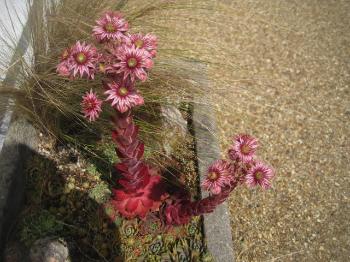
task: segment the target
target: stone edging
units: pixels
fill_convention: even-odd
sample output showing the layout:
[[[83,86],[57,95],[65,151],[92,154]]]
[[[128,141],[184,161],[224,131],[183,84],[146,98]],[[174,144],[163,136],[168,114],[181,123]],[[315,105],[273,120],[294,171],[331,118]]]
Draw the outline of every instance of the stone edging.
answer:
[[[215,136],[216,132],[216,124],[211,111],[207,105],[198,104],[193,107],[193,127],[195,135],[196,150],[198,162],[198,169],[200,176],[200,183],[205,179],[208,166],[215,160],[220,158],[220,151],[218,142]],[[209,251],[217,262],[233,262],[234,260],[233,244],[230,221],[230,212],[227,203],[225,202],[218,207],[217,207],[213,213],[204,216],[204,231]],[[202,197],[206,197],[208,193],[202,191]]]
[[[13,224],[21,209],[24,197],[25,184],[24,171],[26,160],[35,149],[38,143],[37,132],[26,120],[22,119],[17,120],[13,120],[10,126],[0,154],[0,171],[1,169],[0,185],[0,254],[2,254],[7,241],[6,242],[8,234],[12,228]]]
[[[211,163],[220,158],[220,149],[217,138],[217,131],[216,120],[214,116],[213,111],[203,98],[199,97],[195,97],[192,112],[192,127],[194,135],[198,165],[198,170],[200,177],[200,182],[202,183],[206,176],[208,167]],[[214,212],[204,216],[204,233],[206,238],[208,249],[216,262],[234,262],[234,254],[232,236],[230,221],[230,212],[227,203],[225,202],[216,208]],[[203,93],[210,88],[210,83],[206,77],[207,73],[207,67],[203,64],[194,62],[193,65],[200,70],[191,76],[201,87]],[[201,196],[204,197],[208,196],[208,193],[201,191]]]

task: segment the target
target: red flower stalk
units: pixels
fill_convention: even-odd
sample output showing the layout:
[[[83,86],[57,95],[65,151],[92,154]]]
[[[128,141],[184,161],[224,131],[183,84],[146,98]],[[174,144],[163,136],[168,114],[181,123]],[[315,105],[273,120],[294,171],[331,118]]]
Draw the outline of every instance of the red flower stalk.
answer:
[[[227,186],[223,189],[220,194],[212,195],[200,200],[192,202],[189,200],[180,200],[172,204],[166,206],[161,214],[167,225],[178,225],[187,224],[193,216],[197,216],[213,212],[216,207],[224,202],[237,185],[236,181],[229,186]]]
[[[134,125],[132,116],[130,110],[124,113],[120,113],[120,112],[116,110],[116,113],[113,119],[113,121],[115,128],[112,133],[112,138],[116,145],[116,152],[118,156],[122,161],[122,162],[116,165],[116,169],[120,171],[124,178],[118,182],[128,191],[132,191],[140,188],[144,186],[149,182],[149,178],[150,176],[148,168],[140,159],[142,158],[144,151],[144,144],[137,139],[138,131],[138,127]]]
[[[144,145],[138,138],[138,127],[133,122],[131,111],[129,111],[122,113],[116,110],[116,115],[114,116],[113,121],[115,128],[112,134],[113,139],[116,144],[116,152],[122,162],[115,165],[116,169],[120,172],[123,177],[118,182],[124,188],[114,190],[114,199],[112,202],[118,211],[124,216],[130,218],[137,216],[143,218],[151,211],[157,210],[161,204],[162,198],[165,192],[162,180],[156,170],[152,169],[141,160],[144,152]]]

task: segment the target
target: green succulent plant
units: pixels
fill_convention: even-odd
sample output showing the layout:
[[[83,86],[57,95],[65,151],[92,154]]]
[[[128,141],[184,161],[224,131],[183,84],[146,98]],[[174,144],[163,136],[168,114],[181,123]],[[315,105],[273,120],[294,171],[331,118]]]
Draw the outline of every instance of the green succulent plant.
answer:
[[[25,245],[29,246],[37,239],[49,236],[53,236],[58,234],[63,231],[64,227],[63,224],[58,221],[55,216],[43,209],[40,213],[36,213],[24,218],[21,222],[19,235],[21,240]]]
[[[196,250],[194,251],[202,252],[204,249],[202,241],[199,237],[195,237],[195,238],[189,240],[190,244],[191,251],[192,250]]]
[[[111,164],[113,164],[117,162],[118,160],[118,158],[115,152],[115,148],[114,144],[110,142],[111,143],[104,143],[98,146],[101,148],[99,148],[102,152],[104,156],[105,160],[106,160]]]
[[[89,174],[94,175],[98,174],[98,172],[96,166],[92,164],[90,164],[86,169]]]
[[[158,255],[161,253],[162,253],[163,247],[164,247],[162,239],[157,237],[149,246],[149,251],[151,254]]]
[[[173,235],[169,235],[167,234],[164,238],[165,243],[166,245],[170,245],[175,244],[173,243],[177,240],[176,239]]]
[[[122,224],[121,230],[124,237],[128,238],[129,237],[136,235],[138,232],[138,224],[136,220],[124,220]]]
[[[202,261],[205,262],[214,262],[214,260],[211,254],[207,252],[203,254],[202,257]]]
[[[162,222],[158,217],[154,216],[148,216],[145,221],[141,221],[140,224],[140,234],[143,235],[149,235],[147,234],[155,235],[160,233],[161,231],[162,233],[163,226]]]
[[[110,197],[111,196],[111,192],[108,186],[105,182],[100,182],[102,183],[99,183],[89,191],[89,196],[90,198],[95,200],[98,204],[102,204],[106,202]]]
[[[187,228],[188,234],[192,236],[196,234],[197,230],[197,226],[195,224],[191,223],[190,223]]]

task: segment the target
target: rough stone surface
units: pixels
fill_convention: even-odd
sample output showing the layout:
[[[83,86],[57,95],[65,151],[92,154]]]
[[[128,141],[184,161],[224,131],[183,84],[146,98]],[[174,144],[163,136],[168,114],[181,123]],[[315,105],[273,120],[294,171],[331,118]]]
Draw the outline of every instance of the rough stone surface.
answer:
[[[10,229],[14,219],[20,210],[24,194],[24,181],[23,172],[25,161],[29,154],[34,151],[38,142],[37,139],[36,130],[26,121],[22,119],[18,119],[12,121],[2,149],[0,153],[0,244],[0,251],[2,251],[6,242],[8,231]]]
[[[69,261],[69,252],[67,243],[63,240],[62,239],[50,238],[44,238],[36,241],[33,245],[30,250],[29,259],[30,262],[65,262]]]
[[[216,262],[230,262],[234,261],[232,238],[230,222],[230,216],[227,203],[225,202],[217,208],[214,212],[205,216],[204,217],[204,229],[209,250]],[[195,106],[193,111],[195,139],[196,141],[196,147],[200,177],[201,183],[205,178],[207,169],[210,163],[211,163],[220,157],[220,151],[218,142],[215,136],[215,122],[208,109],[209,107],[197,105]],[[209,194],[206,192],[202,192],[202,197],[205,197]]]
[[[168,130],[163,140],[162,145],[164,149],[167,156],[170,156],[172,152],[174,144],[176,144],[179,138],[184,139],[187,133],[187,121],[183,117],[179,109],[174,105],[165,105],[161,107],[161,114],[163,122],[164,130]]]
[[[24,179],[22,175],[25,160],[37,143],[35,130],[29,123],[24,120],[13,120],[13,114],[14,102],[12,98],[3,93],[0,96],[0,260],[3,253],[3,249],[6,244],[7,235],[16,216],[20,210],[22,200],[24,193]],[[2,87],[11,88],[16,88],[18,85],[18,79],[21,74],[21,62],[23,58],[30,65],[30,53],[28,49],[30,41],[30,24],[27,20],[31,13],[41,8],[42,1],[34,1],[29,9],[26,1],[16,0],[5,3],[7,1],[0,1],[1,13],[2,11],[1,24],[3,25],[2,32],[1,54],[2,58],[0,78]],[[6,42],[15,45],[10,48],[5,44]]]
[[[211,109],[208,105],[202,103],[201,97],[197,97],[195,100],[196,102],[193,108],[193,126],[196,146],[196,150],[198,161],[198,169],[200,176],[200,183],[204,180],[206,176],[208,166],[215,160],[220,158],[220,150],[216,135],[217,131],[215,118]],[[230,223],[230,215],[227,203],[225,202],[218,207],[217,207],[213,213],[204,216],[204,230],[209,251],[212,255],[215,261],[220,262],[234,262],[234,257],[231,228]],[[209,84],[203,75],[197,78],[193,76],[204,88],[209,88]],[[202,197],[208,196],[208,192],[202,191]],[[206,72],[206,68],[203,66],[203,72]]]

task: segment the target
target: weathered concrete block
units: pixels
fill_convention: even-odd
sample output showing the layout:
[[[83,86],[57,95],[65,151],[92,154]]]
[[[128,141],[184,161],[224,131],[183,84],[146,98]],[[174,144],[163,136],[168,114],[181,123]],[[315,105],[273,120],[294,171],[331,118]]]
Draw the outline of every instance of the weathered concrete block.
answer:
[[[31,153],[36,150],[36,147],[38,143],[36,130],[25,119],[16,119],[18,120],[13,120],[10,126],[2,149],[0,153],[0,251],[2,251],[5,246],[8,232],[14,220],[20,211],[21,205],[23,201],[25,184],[24,173],[25,164],[26,160]]]

